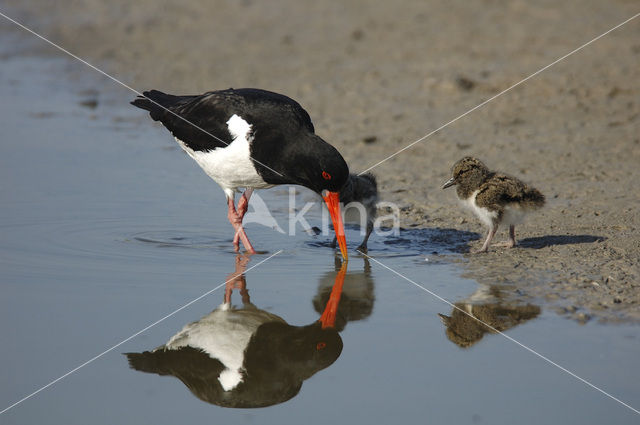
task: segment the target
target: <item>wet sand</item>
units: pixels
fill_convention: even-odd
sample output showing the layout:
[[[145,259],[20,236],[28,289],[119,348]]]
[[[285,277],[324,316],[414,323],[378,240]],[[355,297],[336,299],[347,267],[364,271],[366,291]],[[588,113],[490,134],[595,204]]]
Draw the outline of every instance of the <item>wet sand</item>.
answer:
[[[194,1],[161,5],[149,0],[132,3],[124,1],[65,0],[53,3],[41,1],[22,2],[5,11],[23,23],[140,91],[153,88],[184,94],[231,87],[259,87],[287,94],[300,102],[310,113],[318,134],[341,150],[353,172],[361,172],[637,13],[634,1],[503,2],[350,2],[346,4],[319,2],[215,2]],[[490,167],[515,175],[541,190],[548,198],[547,206],[516,229],[520,246],[514,249],[493,248],[488,254],[466,254],[460,262],[464,274],[482,283],[504,285],[517,298],[547,299],[547,306],[578,320],[640,321],[640,199],[637,182],[640,159],[640,22],[638,18],[371,170],[378,178],[383,199],[400,204],[404,228],[438,228],[477,232],[478,238],[462,245],[462,251],[480,247],[485,230],[476,219],[460,208],[453,191],[440,190],[454,161],[465,155],[478,156]],[[29,41],[16,44],[16,53],[61,54],[4,21],[1,31],[10,40]],[[68,77],[92,71],[81,65],[70,68]],[[106,80],[95,93],[113,90],[114,83]],[[507,237],[504,228],[496,239]]]

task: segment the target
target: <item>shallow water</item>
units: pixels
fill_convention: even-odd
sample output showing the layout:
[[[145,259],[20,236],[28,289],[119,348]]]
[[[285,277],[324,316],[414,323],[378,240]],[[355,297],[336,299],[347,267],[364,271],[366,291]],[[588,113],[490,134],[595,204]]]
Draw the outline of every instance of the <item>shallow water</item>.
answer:
[[[127,104],[135,95],[67,61],[38,58],[4,59],[0,67],[0,117],[4,136],[0,145],[0,303],[2,335],[0,409],[5,408],[144,329],[149,328],[1,415],[1,424],[222,423],[392,423],[630,423],[639,417],[632,411],[500,335],[489,333],[432,295],[375,262],[353,253],[348,265],[333,337],[328,357],[302,363],[302,350],[292,350],[288,343],[257,345],[251,380],[262,373],[264,387],[286,381],[281,398],[254,390],[250,402],[277,403],[261,409],[227,408],[215,405],[234,396],[218,391],[219,363],[185,356],[155,366],[162,374],[179,374],[185,383],[174,377],[132,370],[124,353],[143,353],[164,344],[185,326],[220,308],[225,296],[224,282],[238,270],[222,191],[177,147],[164,129],[153,125],[146,115]],[[456,244],[479,235],[444,229],[427,229],[385,238],[371,236],[370,256],[429,290],[468,311],[635,408],[640,407],[640,370],[635,366],[640,345],[637,325],[576,324],[530,301],[515,305],[500,302],[500,293],[518,288],[488,287],[460,277]],[[329,245],[330,236],[311,236],[299,228],[294,237],[257,224],[248,224],[247,231],[258,249],[266,251],[249,259],[244,282],[254,309],[280,317],[282,332],[267,333],[267,342],[319,321],[341,267]],[[279,188],[258,192],[284,230],[289,207],[288,189]],[[230,297],[237,309],[242,309],[242,295],[237,288]],[[361,240],[355,229],[347,234],[352,250]],[[322,220],[318,208],[308,215],[311,226]],[[191,378],[202,378],[211,390],[197,389]],[[299,205],[314,197],[307,192],[297,191]],[[450,316],[447,330],[438,314]],[[207,292],[212,293],[175,312]]]

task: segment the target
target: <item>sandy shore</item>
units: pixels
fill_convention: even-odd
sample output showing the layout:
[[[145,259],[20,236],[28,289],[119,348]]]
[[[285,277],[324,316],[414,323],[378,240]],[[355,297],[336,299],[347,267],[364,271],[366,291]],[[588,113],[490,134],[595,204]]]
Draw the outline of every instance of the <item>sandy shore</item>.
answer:
[[[184,94],[231,87],[258,87],[281,92],[298,100],[311,114],[318,134],[338,147],[354,171],[362,171],[639,12],[635,1],[490,1],[316,2],[192,1],[171,3],[85,0],[33,1],[14,4],[5,12],[139,90],[156,88]],[[464,255],[463,273],[487,285],[500,284],[514,298],[546,300],[546,305],[583,322],[593,318],[605,321],[640,320],[640,195],[638,187],[640,151],[640,17],[373,169],[378,177],[383,198],[402,206],[404,228],[431,227],[477,232],[479,237],[461,250],[480,245],[484,230],[476,219],[460,209],[453,191],[440,190],[454,161],[467,154],[479,157],[491,167],[522,178],[546,194],[548,206],[517,229],[521,247],[509,250],[497,248],[485,255]],[[36,39],[29,43],[28,53],[60,54]],[[31,36],[3,21],[2,33],[26,39]],[[99,92],[113,89],[113,82],[105,81]]]

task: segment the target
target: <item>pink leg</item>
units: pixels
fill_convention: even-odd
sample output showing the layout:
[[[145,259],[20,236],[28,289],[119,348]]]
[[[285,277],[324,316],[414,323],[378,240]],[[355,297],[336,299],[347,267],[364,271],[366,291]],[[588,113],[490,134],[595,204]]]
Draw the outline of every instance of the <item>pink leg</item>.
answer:
[[[226,284],[224,299],[224,303],[229,304],[231,303],[231,294],[234,289],[239,289],[242,296],[242,300],[243,304],[251,303],[246,285],[246,280],[244,274],[248,263],[251,257],[241,254],[236,256],[235,272],[229,275]]]
[[[230,222],[236,231],[236,235],[238,235],[238,239],[237,241],[234,235],[234,246],[236,251],[239,251],[239,241],[241,241],[248,253],[255,254],[256,252],[252,246],[242,226],[242,219],[237,212],[235,207],[233,198],[228,198],[228,218]]]
[[[237,209],[237,213],[240,219],[242,223],[243,218],[247,211],[250,197],[251,197],[253,190],[252,188],[247,188],[241,197],[238,202]],[[236,231],[233,242],[236,247],[239,244],[240,234]]]
[[[509,240],[496,244],[493,245],[498,246],[509,248],[512,248],[516,246],[515,231],[515,227],[514,225],[510,225],[509,230]]]
[[[249,201],[251,196],[253,192],[253,188],[247,188],[244,192],[240,199],[238,203],[237,210],[237,211],[241,218],[243,218],[248,208]]]
[[[492,239],[497,231],[498,227],[497,225],[492,225],[489,230],[487,237],[483,245],[480,249],[480,250],[475,251],[474,253],[480,253],[487,252]]]

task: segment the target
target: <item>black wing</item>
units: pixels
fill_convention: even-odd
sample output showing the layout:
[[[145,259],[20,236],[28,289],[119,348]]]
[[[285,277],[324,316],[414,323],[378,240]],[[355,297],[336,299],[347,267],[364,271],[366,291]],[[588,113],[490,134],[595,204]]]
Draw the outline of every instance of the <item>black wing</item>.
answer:
[[[295,101],[283,95],[258,89],[230,89],[220,91],[212,91],[198,96],[174,96],[155,90],[144,92],[144,97],[139,97],[131,103],[135,106],[149,111],[152,119],[159,121],[177,138],[196,151],[206,151],[226,146],[234,140],[228,130],[227,122],[235,113],[255,128],[274,127],[282,126],[282,135],[300,129],[314,133],[313,125],[307,112]]]

